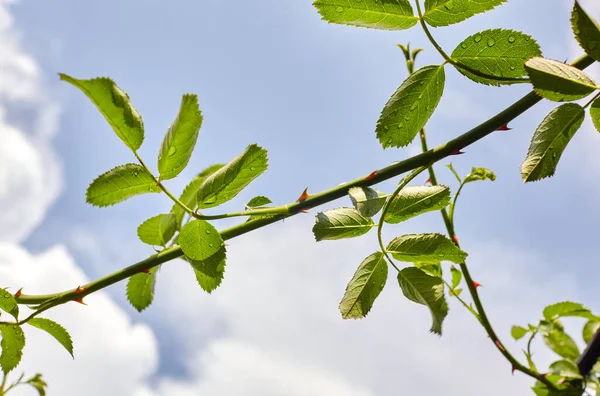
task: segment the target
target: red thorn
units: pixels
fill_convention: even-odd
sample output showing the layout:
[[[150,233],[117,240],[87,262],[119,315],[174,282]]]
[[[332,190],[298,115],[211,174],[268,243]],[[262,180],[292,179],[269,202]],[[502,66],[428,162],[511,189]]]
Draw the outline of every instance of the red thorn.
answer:
[[[569,59],[564,59],[566,60],[562,63],[567,64],[568,60]]]
[[[514,366],[512,366],[512,371],[510,372],[514,375],[515,370],[516,372],[516,367]]]
[[[79,298],[78,298],[73,301],[75,301],[83,305],[88,305],[83,301],[83,297]]]
[[[453,149],[449,155],[460,155],[465,153],[463,152],[458,149],[454,149],[454,151]]]
[[[150,274],[150,269],[146,268],[144,269],[143,269],[139,272],[141,273]]]
[[[14,295],[14,297],[19,297],[23,294],[22,293],[23,288],[20,288]]]
[[[309,197],[308,190],[308,186],[302,193],[298,199],[295,201],[300,202],[301,202],[305,200]]]
[[[377,170],[375,170],[365,177],[365,180],[372,180],[377,174]]]
[[[79,286],[75,289],[74,293],[77,294],[82,293],[85,289],[84,287],[80,286]]]
[[[306,209],[302,209],[301,211],[300,209],[300,212],[308,214],[310,212]]]
[[[545,377],[550,373],[547,372],[545,373],[541,373],[539,374],[543,377]]]
[[[452,239],[454,242],[454,243],[458,244],[459,243],[459,239],[455,234],[454,236],[453,234]]]
[[[509,127],[508,124],[506,124],[502,126],[497,129],[497,131],[508,131],[513,129]]]
[[[427,183],[431,184],[431,178],[428,178],[425,183],[425,184],[429,184]]]
[[[481,284],[475,281],[472,281],[472,283],[475,288],[476,290],[477,288],[482,286]]]
[[[495,342],[495,345],[502,351],[506,350],[505,349],[502,345],[497,339]]]

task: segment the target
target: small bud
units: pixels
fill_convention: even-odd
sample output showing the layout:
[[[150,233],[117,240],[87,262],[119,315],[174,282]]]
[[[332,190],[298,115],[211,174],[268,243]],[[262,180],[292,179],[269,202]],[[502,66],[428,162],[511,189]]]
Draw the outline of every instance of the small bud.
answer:
[[[14,295],[14,297],[19,297],[23,294],[22,293],[23,288],[20,288]]]
[[[497,339],[495,342],[495,345],[502,351],[506,350],[505,349],[502,345]]]
[[[300,202],[301,202],[305,200],[309,197],[308,190],[308,188],[306,188],[302,193],[298,199],[295,201]]]
[[[373,179],[377,174],[377,170],[375,170],[365,177],[365,180],[368,181]]]
[[[460,155],[465,153],[463,152],[458,149],[454,149],[454,151],[453,149],[449,155]]]
[[[481,284],[475,281],[472,281],[472,283],[475,288],[476,290],[477,288],[482,286]]]
[[[509,127],[508,124],[506,124],[502,126],[497,129],[497,131],[508,131],[513,129]]]
[[[458,244],[459,243],[459,239],[455,234],[454,236],[453,234],[452,239],[454,242],[454,243]]]

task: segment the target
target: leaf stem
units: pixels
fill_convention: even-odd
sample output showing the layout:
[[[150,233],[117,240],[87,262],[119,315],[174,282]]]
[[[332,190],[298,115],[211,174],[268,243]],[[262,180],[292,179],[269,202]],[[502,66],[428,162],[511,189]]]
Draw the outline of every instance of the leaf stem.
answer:
[[[586,103],[586,104],[582,107],[587,108],[595,101],[600,97],[600,92],[597,92],[596,95],[593,96],[591,100]]]

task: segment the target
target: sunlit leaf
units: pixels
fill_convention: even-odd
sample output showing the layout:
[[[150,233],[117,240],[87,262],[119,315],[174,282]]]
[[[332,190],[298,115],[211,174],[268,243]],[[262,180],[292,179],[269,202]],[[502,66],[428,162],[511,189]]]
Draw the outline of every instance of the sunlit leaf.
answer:
[[[477,181],[483,181],[487,180],[494,181],[496,180],[496,176],[494,172],[486,168],[478,167],[473,167],[471,173],[465,177],[464,184]]]
[[[402,30],[407,29],[413,26],[418,22],[418,18],[414,14],[413,8],[408,0],[316,0],[313,4],[317,9],[323,20],[332,23],[387,30]]]
[[[25,345],[25,336],[20,326],[16,325],[0,325],[0,333],[2,337],[2,340],[0,344],[2,351],[0,358],[0,365],[5,375],[7,374],[17,366],[21,360],[22,356],[22,351]]]
[[[348,284],[344,295],[340,303],[339,307],[341,314],[344,319],[357,319],[366,317],[372,307],[375,300],[383,289],[387,280],[388,272],[388,266],[383,254],[380,252],[376,252],[367,257],[359,266],[357,270]]]
[[[597,131],[600,132],[600,99],[596,99],[592,104],[590,108],[590,114],[594,125]]]
[[[30,385],[35,388],[38,392],[38,396],[44,396],[46,395],[46,391],[47,383],[42,379],[42,375],[38,373],[26,381],[25,383]]]
[[[0,289],[0,309],[10,314],[18,321],[19,308],[16,300],[11,293],[4,289]]]
[[[595,320],[591,319],[593,320],[588,320],[584,326],[582,334],[584,340],[586,344],[589,343],[595,334],[600,328],[600,320]]]
[[[511,336],[516,340],[518,340],[525,336],[528,332],[528,330],[520,326],[512,326],[511,331]]]
[[[333,240],[357,237],[366,234],[375,225],[372,219],[361,215],[358,210],[351,208],[340,208],[318,213],[316,217],[316,222],[312,230],[317,241],[328,240]]]
[[[94,206],[103,207],[118,203],[137,195],[148,193],[157,193],[161,191],[152,175],[145,170],[142,166],[130,163],[116,167],[96,178],[90,185],[87,190],[86,197],[86,201]]]
[[[224,277],[224,274],[226,262],[226,254],[225,247],[224,247],[206,259],[202,260],[192,260],[188,258],[186,260],[189,262],[195,273],[197,281],[201,288],[208,293],[210,293],[216,289],[221,284]]]
[[[270,204],[272,202],[268,197],[262,196],[256,196],[251,199],[246,205],[247,208],[255,208]]]
[[[578,1],[575,1],[574,7],[571,15],[572,29],[578,42],[589,56],[593,58],[597,61],[600,61],[600,27],[596,21],[590,17],[580,5]]]
[[[72,357],[74,357],[73,352],[73,343],[70,335],[64,327],[57,323],[47,318],[42,318],[36,317],[29,320],[27,324],[38,328],[46,332],[53,337],[69,352]]]
[[[451,269],[451,273],[452,277],[451,284],[453,289],[457,287],[460,283],[462,279],[462,272],[458,269],[456,267],[452,266]]]
[[[383,193],[374,189],[366,187],[351,187],[348,192],[353,205],[359,211],[362,216],[371,217],[377,214],[381,210],[388,196]]]
[[[567,360],[561,360],[554,362],[550,365],[549,370],[554,374],[560,375],[561,377],[574,378],[583,378],[580,373],[578,368],[576,364],[571,361]]]
[[[575,67],[556,61],[539,57],[530,58],[525,64],[525,66],[535,90],[539,95],[547,99],[559,102],[576,100],[584,98],[593,92],[598,88],[593,80],[582,71]]]
[[[393,224],[399,223],[427,212],[440,210],[446,207],[450,202],[450,189],[445,186],[438,185],[436,186],[423,186],[405,187],[391,202],[385,217],[385,222]]]
[[[556,327],[555,327],[548,333],[543,335],[543,339],[547,346],[560,356],[574,361],[579,357],[580,353],[579,349],[576,344],[571,337],[562,330]]]
[[[546,306],[543,311],[543,315],[545,319],[549,321],[561,317],[584,317],[588,318],[593,317],[589,309],[581,304],[568,301],[565,301]]]
[[[467,256],[467,253],[461,250],[451,241],[443,235],[434,233],[432,234],[410,234],[401,236],[396,238],[390,242],[386,249],[396,259],[400,261],[411,262],[424,262],[437,263],[443,261],[450,261],[458,264],[463,263]]]
[[[465,20],[477,14],[488,11],[507,1],[505,0],[425,0],[425,11],[424,18],[427,24],[435,27],[451,25]]]
[[[213,225],[203,220],[193,220],[184,225],[180,233],[179,242],[184,254],[190,259],[199,261],[207,259],[224,247],[224,242],[220,234]]]
[[[141,241],[147,244],[155,246],[166,246],[173,236],[177,227],[176,218],[174,214],[171,213],[167,214],[161,214],[148,219],[139,226],[137,230],[137,234]]]
[[[130,277],[127,284],[127,299],[138,312],[141,312],[152,304],[154,296],[158,266],[152,268],[146,273],[139,273]]]

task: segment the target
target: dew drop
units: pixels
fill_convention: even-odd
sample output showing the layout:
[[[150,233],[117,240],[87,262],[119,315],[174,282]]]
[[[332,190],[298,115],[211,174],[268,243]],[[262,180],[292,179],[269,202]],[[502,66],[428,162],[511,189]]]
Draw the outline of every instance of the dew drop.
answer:
[[[340,13],[344,12],[344,8],[340,6],[339,5],[336,9],[337,12]]]
[[[210,234],[211,232],[211,231],[207,229],[206,231],[205,229],[205,233],[207,234]]]
[[[154,188],[152,187],[148,187],[148,191],[151,192],[155,191],[154,190]]]
[[[9,298],[10,296],[10,294],[5,294],[4,296],[5,298]]]
[[[415,101],[412,105],[410,109],[410,111],[413,111],[418,107],[419,103],[418,101]]]
[[[250,170],[253,171],[255,170],[255,167],[250,167]]]
[[[513,36],[509,36],[508,39],[509,43],[511,43],[511,44],[515,42],[516,40],[517,39]]]
[[[490,38],[487,42],[487,46],[489,47],[493,47],[495,44],[496,43],[494,39]]]
[[[432,199],[431,198],[427,198],[424,202],[424,204],[428,206],[431,205],[432,201]]]
[[[173,146],[169,148],[168,155],[170,157],[176,154],[177,150],[178,149],[174,146]]]
[[[469,46],[467,44],[463,42],[461,45],[461,48],[465,49]]]
[[[510,66],[510,70],[512,71],[516,71],[514,70],[516,69],[515,66]]]
[[[592,50],[596,49],[597,45],[597,43],[595,42],[590,42],[588,45],[588,49],[591,50]]]
[[[481,34],[476,34],[474,38],[474,40],[477,44],[478,43],[480,42],[482,38]]]
[[[391,145],[392,143],[392,139],[390,138],[389,140],[388,138],[387,145]]]
[[[408,116],[404,116],[404,120],[407,121],[411,120],[410,119]]]
[[[438,253],[438,257],[442,258],[446,256],[445,255],[444,253],[440,253],[439,255]]]
[[[213,243],[209,243],[209,247],[214,247],[214,244]]]

